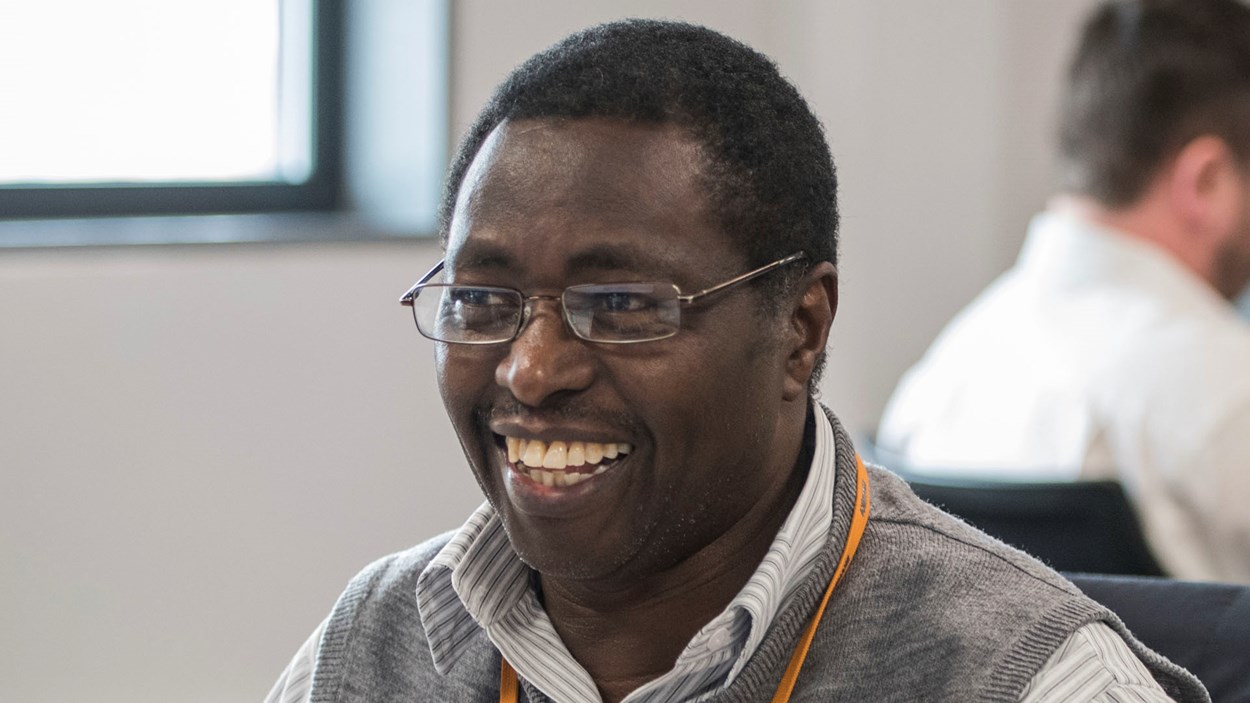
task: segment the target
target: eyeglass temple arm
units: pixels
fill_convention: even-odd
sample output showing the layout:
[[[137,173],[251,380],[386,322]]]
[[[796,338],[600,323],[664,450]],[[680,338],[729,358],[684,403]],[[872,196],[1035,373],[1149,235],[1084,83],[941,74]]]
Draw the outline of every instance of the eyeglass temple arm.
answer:
[[[402,295],[399,301],[403,306],[413,307],[418,287],[425,284],[442,270],[445,265],[445,260],[441,260]]]
[[[684,303],[691,303],[697,299],[750,280],[765,274],[774,269],[805,258],[806,254],[802,252],[797,252],[789,256],[740,275],[729,280],[706,289],[690,294],[678,296],[678,300]]]
[[[677,296],[684,303],[690,303],[697,299],[750,280],[766,273],[774,269],[805,258],[805,252],[797,252],[792,255],[745,273],[714,286],[691,294]],[[442,270],[445,265],[445,260],[441,260],[436,264],[402,295],[398,302],[405,306],[413,307],[418,287],[425,284]]]

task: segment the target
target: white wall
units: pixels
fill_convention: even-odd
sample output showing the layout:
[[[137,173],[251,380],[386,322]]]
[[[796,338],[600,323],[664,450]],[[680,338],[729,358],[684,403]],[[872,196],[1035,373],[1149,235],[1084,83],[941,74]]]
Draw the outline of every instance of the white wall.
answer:
[[[433,384],[430,350],[395,299],[439,254],[431,243],[344,244],[0,251],[0,665],[0,701],[256,701],[350,576],[370,559],[457,524],[478,501]],[[465,0],[454,9],[453,131],[461,131],[494,84],[514,63],[578,26],[627,14],[686,18],[719,27],[774,56],[825,121],[840,173],[843,226],[842,294],[823,397],[857,430],[871,427],[897,377],[920,353],[942,323],[1012,259],[1029,215],[1044,202],[1053,169],[1048,143],[1055,86],[1076,19],[1092,0],[906,0],[633,2],[544,0],[521,3]]]

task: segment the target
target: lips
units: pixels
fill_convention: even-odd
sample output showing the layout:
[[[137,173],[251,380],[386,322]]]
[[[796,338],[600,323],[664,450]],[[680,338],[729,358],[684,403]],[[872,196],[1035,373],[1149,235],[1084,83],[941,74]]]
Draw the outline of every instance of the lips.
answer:
[[[572,486],[607,472],[615,465],[618,459],[632,450],[632,445],[626,442],[603,442],[565,441],[561,440],[547,441],[510,436],[504,436],[508,462],[517,472],[535,482],[547,487],[561,487]]]

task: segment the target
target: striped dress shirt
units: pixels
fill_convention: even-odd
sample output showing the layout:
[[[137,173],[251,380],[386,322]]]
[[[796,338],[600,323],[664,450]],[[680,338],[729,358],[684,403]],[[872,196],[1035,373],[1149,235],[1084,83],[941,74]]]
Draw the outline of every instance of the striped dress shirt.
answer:
[[[599,691],[587,672],[568,652],[542,607],[531,583],[531,572],[511,548],[498,515],[486,503],[476,511],[419,577],[416,596],[435,666],[442,673],[458,657],[468,639],[482,628],[519,674],[557,703],[600,703]],[[831,496],[835,471],[833,431],[824,413],[816,412],[816,439],[811,469],[803,490],[757,571],[727,608],[694,636],[669,672],[633,691],[623,703],[699,703],[729,685],[758,647],[774,618],[803,579],[823,545],[832,520]],[[1027,703],[1072,703],[1097,701],[1155,703],[1171,700],[1117,634],[1103,623],[1085,625],[1065,641],[1027,686],[1021,700]],[[316,653],[326,623],[321,624],[297,654],[268,695],[265,703],[307,703]]]

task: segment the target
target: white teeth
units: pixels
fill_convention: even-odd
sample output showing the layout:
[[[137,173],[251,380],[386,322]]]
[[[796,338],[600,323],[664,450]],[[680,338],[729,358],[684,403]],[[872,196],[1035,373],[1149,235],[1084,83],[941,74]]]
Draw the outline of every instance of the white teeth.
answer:
[[[549,443],[539,440],[529,440],[512,437],[505,437],[508,461],[516,466],[532,480],[548,487],[561,487],[572,486],[605,472],[610,466],[600,464],[630,453],[633,448],[629,443],[619,442],[604,443],[573,441],[554,441]],[[594,466],[594,471],[565,471],[570,467],[579,467],[587,465]]]
[[[585,446],[585,458],[587,463],[593,464],[597,464],[603,459],[604,453],[604,445],[593,442],[588,442]]]
[[[530,479],[547,487],[563,487],[575,485],[605,471],[607,467],[600,467],[592,474],[569,472],[558,470],[532,469],[526,472]]]
[[[542,466],[546,451],[546,447],[544,442],[535,440],[531,440],[527,444],[522,454],[522,460],[527,466],[536,467]]]
[[[542,466],[545,468],[563,470],[567,464],[566,458],[567,454],[567,443],[560,441],[554,441],[549,446],[545,456],[542,461]]]
[[[509,463],[523,464],[527,467],[559,470],[571,466],[595,465],[607,460],[613,460],[630,453],[633,448],[631,444],[623,442],[609,442],[605,443],[573,441],[554,441],[549,443],[539,440],[529,440],[511,437],[505,437],[506,450]]]

